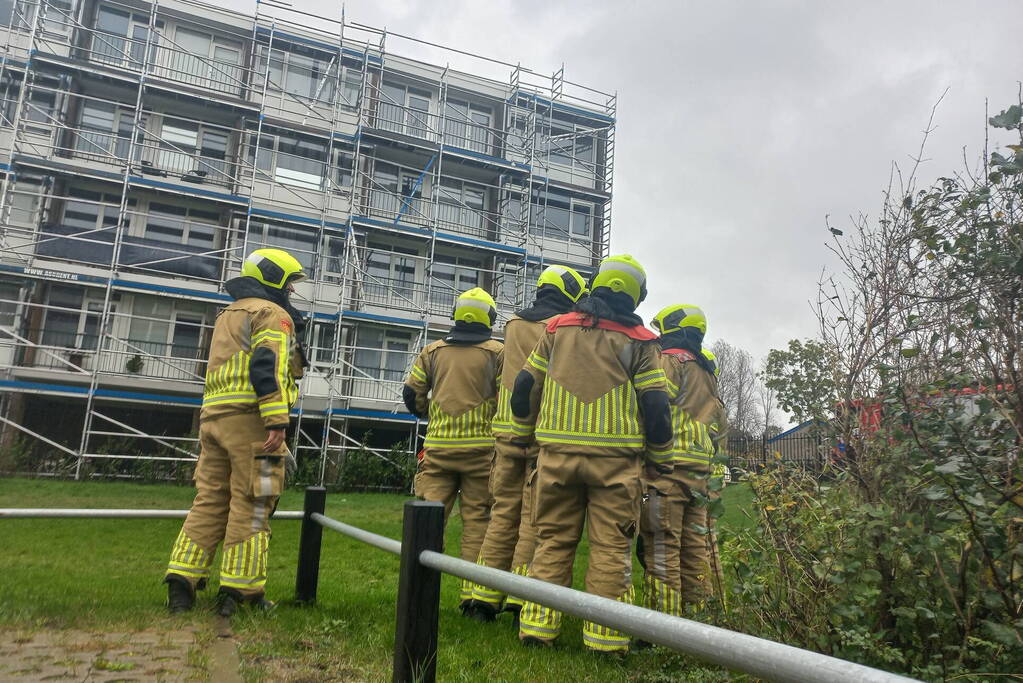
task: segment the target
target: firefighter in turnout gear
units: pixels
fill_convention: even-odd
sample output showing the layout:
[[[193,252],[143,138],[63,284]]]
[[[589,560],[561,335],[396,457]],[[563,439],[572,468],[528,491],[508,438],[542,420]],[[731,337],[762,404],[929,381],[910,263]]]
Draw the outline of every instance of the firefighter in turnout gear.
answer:
[[[503,344],[490,338],[496,318],[496,306],[492,297],[479,287],[459,295],[453,313],[454,325],[443,339],[427,345],[414,362],[403,391],[404,402],[410,413],[420,418],[428,418],[423,457],[414,480],[414,492],[420,499],[444,503],[446,520],[457,497],[463,525],[461,556],[464,560],[475,561],[482,545],[490,514],[490,495],[488,486],[495,444],[491,423],[495,413],[502,366]],[[459,604],[467,614],[471,606],[473,583],[463,580]]]
[[[497,412],[493,422],[493,431],[496,441],[496,455],[489,485],[493,501],[490,520],[478,562],[482,565],[525,575],[533,555],[535,537],[530,510],[530,485],[535,471],[538,448],[535,442],[525,445],[516,442],[513,429],[510,400],[516,374],[511,370],[503,376],[499,391]],[[586,292],[586,281],[573,269],[556,265],[546,268],[538,278],[535,299],[530,306],[516,313],[505,326],[504,364],[510,369],[522,369],[550,319],[569,312]],[[473,591],[473,617],[480,621],[493,621],[505,598],[502,592],[477,584]],[[506,609],[516,613],[521,606],[521,601],[510,597]]]
[[[200,417],[199,439],[201,451],[195,472],[196,497],[174,545],[165,578],[168,588],[168,606],[172,612],[186,611],[194,606],[196,589],[205,587],[218,544],[223,541],[220,575],[219,612],[228,617],[245,602],[265,608],[271,605],[263,599],[267,570],[267,552],[270,535],[269,520],[284,485],[285,469],[294,462],[284,442],[290,411],[298,396],[297,382],[307,364],[298,340],[304,321],[288,300],[293,284],[305,278],[301,263],[280,249],[258,249],[248,256],[242,267],[241,276],[225,282],[225,290],[235,300],[219,313],[213,330]]]
[[[553,319],[517,377],[511,401],[514,431],[524,444],[534,437],[539,446],[534,508],[537,545],[529,576],[555,584],[571,586],[574,555],[585,523],[590,546],[586,591],[631,604],[634,599],[631,575],[631,547],[640,511],[641,471],[668,468],[673,442],[664,372],[658,362],[656,338],[633,312],[646,294],[645,270],[628,254],[604,258],[592,281],[590,296],[574,312]],[[551,644],[559,635],[562,616],[556,610],[527,601],[520,612],[520,638],[526,644]],[[587,620],[583,632],[584,645],[593,651],[625,653],[630,645],[628,635]]]
[[[675,440],[671,455],[673,469],[670,474],[645,482],[644,501],[641,519],[640,559],[644,569],[644,606],[678,616],[682,614],[684,603],[701,603],[711,592],[711,572],[709,564],[707,529],[708,480],[712,472],[716,443],[723,431],[714,365],[702,352],[702,342],[706,329],[706,317],[700,308],[685,304],[669,306],[658,313],[652,325],[660,331],[661,361],[670,394],[672,424]]]

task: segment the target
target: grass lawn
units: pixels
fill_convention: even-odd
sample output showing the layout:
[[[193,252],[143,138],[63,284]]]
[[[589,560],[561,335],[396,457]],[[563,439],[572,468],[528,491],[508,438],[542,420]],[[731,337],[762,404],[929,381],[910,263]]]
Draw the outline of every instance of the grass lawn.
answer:
[[[200,595],[200,609],[182,617],[169,617],[164,611],[165,589],[161,581],[169,550],[180,527],[180,520],[0,520],[3,552],[0,557],[0,630],[66,629],[121,630],[208,628],[212,591]],[[325,530],[317,606],[309,608],[290,605],[294,587],[299,521],[276,521],[271,545],[268,596],[281,604],[271,616],[242,614],[233,623],[246,681],[390,680],[398,558]],[[626,681],[733,680],[731,675],[659,649],[634,653],[622,662],[582,652],[580,620],[567,617],[558,648],[541,651],[521,648],[507,614],[489,626],[463,620],[457,609],[458,581],[453,577],[443,577],[438,679],[444,681]],[[0,479],[0,507],[188,508],[194,491],[187,487],[119,483]],[[335,493],[327,496],[327,516],[394,538],[400,538],[403,495]],[[747,523],[742,508],[751,502],[748,487],[738,484],[725,489],[727,512],[720,524],[723,529],[735,529]],[[302,491],[288,490],[281,500],[280,509],[301,510]],[[456,554],[461,520],[454,514],[449,527],[448,553]],[[585,546],[576,565],[576,586],[580,588],[585,570]]]

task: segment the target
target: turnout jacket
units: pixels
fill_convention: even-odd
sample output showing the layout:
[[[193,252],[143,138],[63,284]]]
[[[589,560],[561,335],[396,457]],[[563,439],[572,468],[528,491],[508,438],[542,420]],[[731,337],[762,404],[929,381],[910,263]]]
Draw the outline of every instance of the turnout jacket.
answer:
[[[503,374],[499,388],[496,414],[493,420],[493,434],[497,439],[510,440],[516,436],[514,428],[510,401],[516,378],[516,371],[524,366],[528,357],[545,331],[548,323],[553,317],[537,321],[531,321],[513,315],[505,327],[504,354],[504,363],[511,371]]]
[[[206,375],[200,420],[210,420],[227,415],[257,411],[267,429],[288,427],[290,409],[298,398],[297,380],[303,375],[303,361],[292,318],[284,308],[266,299],[255,297],[244,297],[233,302],[219,313],[214,327]]]
[[[656,337],[642,326],[628,326],[602,319],[594,326],[590,317],[583,313],[569,313],[552,319],[519,374],[512,394],[513,430],[519,439],[532,437],[548,451],[564,453],[583,453],[596,456],[618,456],[644,453],[653,462],[668,462],[673,445],[664,372],[658,363]]]
[[[414,392],[414,413],[419,417],[428,416],[427,432],[424,444],[426,448],[453,450],[490,450],[495,446],[491,423],[496,411],[498,388],[500,384],[503,364],[503,345],[497,341],[490,339],[474,343],[450,343],[441,339],[426,346],[413,363],[405,385]]]
[[[711,472],[712,460],[720,440],[724,437],[727,427],[723,405],[718,396],[717,379],[697,363],[693,353],[685,349],[667,348],[662,351],[659,359],[664,371],[669,392],[672,426],[675,437],[675,444],[671,451],[671,459],[674,464],[697,470]]]

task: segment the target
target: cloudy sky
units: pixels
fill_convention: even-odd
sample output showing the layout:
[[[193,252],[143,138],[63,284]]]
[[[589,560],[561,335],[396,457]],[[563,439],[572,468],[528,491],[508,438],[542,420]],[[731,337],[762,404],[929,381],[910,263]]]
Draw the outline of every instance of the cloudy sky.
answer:
[[[993,114],[1015,101],[1023,68],[1023,0],[806,1],[668,0],[635,3],[549,0],[347,0],[347,18],[551,73],[564,62],[567,79],[619,94],[612,250],[632,253],[648,268],[651,295],[642,312],[649,316],[668,303],[702,304],[710,321],[709,339],[724,338],[760,356],[793,337],[813,334],[815,326],[809,306],[821,268],[827,264],[825,214],[835,227],[846,228],[853,213],[876,214],[893,160],[907,166],[918,147],[932,106],[946,89],[921,175],[927,180],[949,172],[982,151],[986,97]],[[387,49],[479,71],[479,65],[389,38]],[[340,4],[314,0],[294,0],[294,6],[338,14]]]

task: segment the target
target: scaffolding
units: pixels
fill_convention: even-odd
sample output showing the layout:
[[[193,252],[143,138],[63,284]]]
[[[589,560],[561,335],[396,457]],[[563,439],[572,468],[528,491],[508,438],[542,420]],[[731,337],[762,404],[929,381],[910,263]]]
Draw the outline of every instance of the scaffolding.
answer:
[[[563,65],[551,75],[353,22],[340,7],[336,17],[314,15],[272,1],[257,3],[255,15],[244,15],[193,0],[16,0],[2,38],[6,46],[0,70],[0,449],[21,438],[64,456],[59,474],[90,475],[92,462],[164,461],[188,466],[197,455],[196,431],[206,351],[216,310],[228,300],[222,286],[253,248],[276,245],[296,255],[313,277],[299,286],[296,304],[310,314],[305,339],[311,362],[293,418],[292,447],[302,460],[316,462],[321,482],[355,448],[389,459],[390,443],[366,440],[367,431],[383,432],[408,453],[417,451],[421,425],[403,409],[400,384],[421,347],[444,334],[455,294],[474,285],[489,289],[499,305],[499,326],[530,297],[531,283],[545,264],[564,263],[588,273],[608,251],[617,97],[565,80]],[[413,53],[442,50],[451,60],[438,66],[390,51],[396,42]],[[42,406],[60,406],[59,425],[33,414]]]

